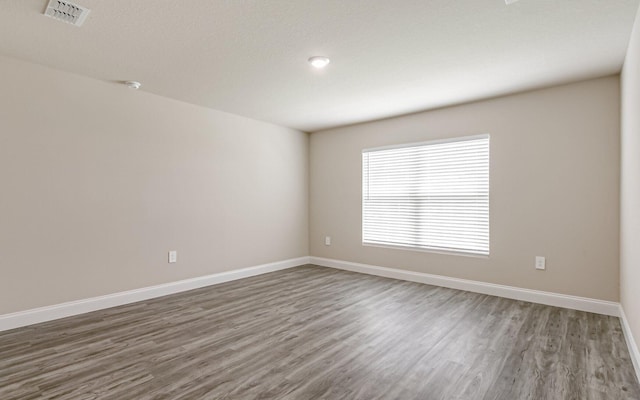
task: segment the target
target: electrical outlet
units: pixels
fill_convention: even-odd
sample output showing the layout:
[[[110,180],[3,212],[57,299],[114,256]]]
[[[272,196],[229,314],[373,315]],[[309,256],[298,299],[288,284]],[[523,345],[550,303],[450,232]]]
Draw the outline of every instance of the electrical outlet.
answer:
[[[169,251],[168,256],[168,262],[171,263],[176,263],[177,261],[177,251]]]
[[[546,268],[546,261],[545,257],[540,256],[536,256],[535,261],[535,268],[539,270],[545,270]]]
[[[331,238],[330,236],[326,236],[325,239],[325,244],[326,246],[330,246],[331,244]]]

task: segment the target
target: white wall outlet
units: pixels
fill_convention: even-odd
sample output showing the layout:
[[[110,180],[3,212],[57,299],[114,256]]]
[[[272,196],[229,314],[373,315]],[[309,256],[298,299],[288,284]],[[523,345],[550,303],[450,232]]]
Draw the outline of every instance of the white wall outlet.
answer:
[[[169,251],[168,256],[168,262],[171,263],[176,263],[177,261],[177,251]]]
[[[535,268],[539,270],[545,270],[546,268],[546,261],[545,257],[540,256],[536,256],[535,259]]]
[[[325,244],[326,246],[330,246],[331,244],[331,238],[330,236],[326,236],[325,239]]]

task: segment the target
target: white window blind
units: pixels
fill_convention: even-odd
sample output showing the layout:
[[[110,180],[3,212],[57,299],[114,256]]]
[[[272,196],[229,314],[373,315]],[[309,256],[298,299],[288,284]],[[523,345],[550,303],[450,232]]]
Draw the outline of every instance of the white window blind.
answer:
[[[399,147],[363,150],[363,244],[391,246],[441,251],[447,251],[485,255],[489,255],[489,135],[482,135],[451,140],[424,143]]]

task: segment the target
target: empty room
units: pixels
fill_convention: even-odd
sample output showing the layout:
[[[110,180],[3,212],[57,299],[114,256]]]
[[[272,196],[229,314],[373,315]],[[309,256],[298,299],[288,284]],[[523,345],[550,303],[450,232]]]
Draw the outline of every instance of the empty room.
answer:
[[[640,0],[4,0],[0,8],[0,400],[184,400],[215,399],[505,400],[640,399]]]

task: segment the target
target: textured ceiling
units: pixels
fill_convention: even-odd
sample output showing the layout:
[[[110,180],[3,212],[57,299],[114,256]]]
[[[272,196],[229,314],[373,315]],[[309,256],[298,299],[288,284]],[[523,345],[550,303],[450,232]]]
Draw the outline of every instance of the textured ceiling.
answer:
[[[523,0],[507,6],[503,0],[101,0],[75,0],[92,11],[81,29],[43,16],[47,0],[5,0],[0,3],[0,54],[108,81],[139,80],[144,84],[141,90],[285,126],[310,131],[439,107],[559,83],[620,72],[639,0]],[[333,62],[323,71],[312,70],[305,60],[312,55],[327,55]]]

